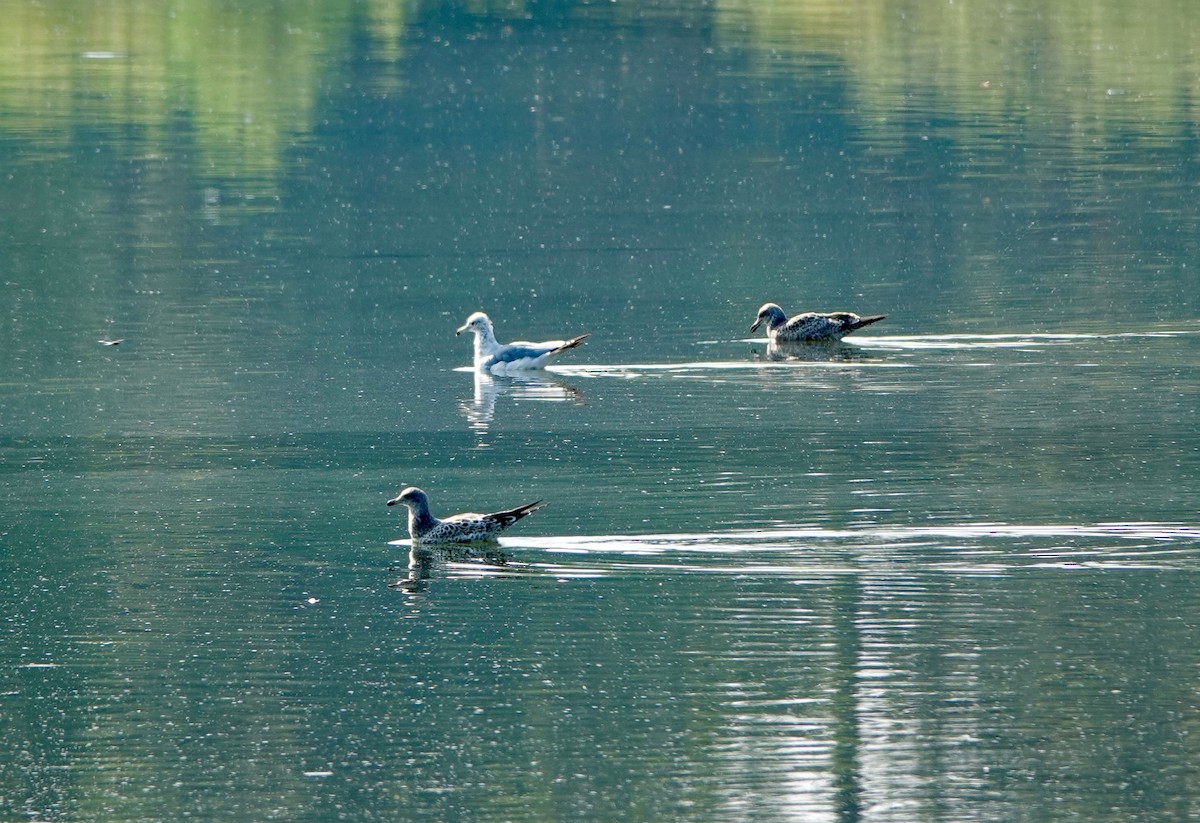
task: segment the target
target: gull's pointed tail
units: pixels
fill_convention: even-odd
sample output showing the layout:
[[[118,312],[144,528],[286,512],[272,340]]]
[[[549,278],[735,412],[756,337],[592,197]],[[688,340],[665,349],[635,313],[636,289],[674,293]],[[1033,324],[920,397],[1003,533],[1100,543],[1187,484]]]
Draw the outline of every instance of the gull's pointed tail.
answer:
[[[532,503],[523,505],[510,510],[493,513],[487,516],[499,523],[502,529],[510,526],[530,514],[546,505],[543,501],[539,500]]]
[[[575,348],[581,345],[585,339],[589,337],[591,333],[585,333],[562,343],[563,344],[552,350],[548,353],[555,354],[570,349]]]
[[[877,316],[861,317],[856,321],[852,322],[847,325],[847,332],[853,331],[882,320],[886,318],[886,315],[875,315]]]

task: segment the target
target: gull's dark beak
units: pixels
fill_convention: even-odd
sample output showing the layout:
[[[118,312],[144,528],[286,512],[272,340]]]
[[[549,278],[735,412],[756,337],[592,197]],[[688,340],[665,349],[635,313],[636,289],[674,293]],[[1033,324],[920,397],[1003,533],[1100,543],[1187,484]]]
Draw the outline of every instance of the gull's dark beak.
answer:
[[[469,326],[465,325],[456,330],[456,333],[455,331],[456,336],[460,336],[462,332],[467,331]]]
[[[751,332],[756,331],[761,324],[763,318],[760,317],[752,324],[749,330]]]
[[[391,506],[396,505],[399,501],[400,503],[399,497],[397,497],[387,501],[387,506]]]

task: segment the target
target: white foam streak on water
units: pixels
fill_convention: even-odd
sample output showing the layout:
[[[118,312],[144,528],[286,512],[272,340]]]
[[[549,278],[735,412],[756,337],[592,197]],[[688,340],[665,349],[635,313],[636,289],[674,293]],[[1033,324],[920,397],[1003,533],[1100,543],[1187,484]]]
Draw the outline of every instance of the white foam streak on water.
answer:
[[[912,364],[863,361],[814,360],[810,361],[775,361],[747,360],[743,361],[703,361],[652,363],[567,365],[555,365],[524,373],[513,373],[499,376],[514,383],[537,384],[554,375],[580,377],[635,374],[643,372],[677,372],[682,373],[698,371],[753,371],[769,368],[775,369],[868,367],[897,369],[902,368],[913,368]],[[454,367],[453,372],[471,373],[475,370],[470,367]]]
[[[1200,569],[1200,527],[1183,523],[1140,523],[1050,524],[1028,526],[997,523],[972,523],[929,526],[832,529],[815,527],[694,533],[504,538],[501,542],[502,561],[493,554],[445,564],[448,573],[455,576],[488,577],[542,576],[561,580],[628,575],[697,573],[747,576],[804,575],[822,577],[865,573],[895,575],[928,572],[1005,576],[1018,568],[1063,569]],[[393,541],[392,545],[407,545],[408,541]]]
[[[859,337],[854,339],[859,340],[947,340],[952,341],[963,340],[1000,341],[1012,339],[1021,340],[1083,340],[1129,338],[1155,338],[1179,336],[1197,333],[1189,330],[1159,330],[1146,332],[1127,332],[1102,334],[1088,333],[1014,333],[992,334],[961,334],[902,336]]]
[[[881,350],[939,350],[1035,348],[1045,346],[1073,345],[1102,340],[1169,338],[1197,334],[1190,330],[1159,330],[1144,332],[1127,332],[1104,334],[1066,333],[1033,333],[860,336],[841,343],[815,344],[809,349],[802,346],[796,350],[812,355],[796,359],[761,359],[612,364],[556,364],[527,374],[519,373],[514,378],[536,382],[539,375],[547,374],[580,377],[631,376],[647,372],[684,373],[700,371],[720,371],[825,368],[831,369],[862,368],[891,369],[913,368],[911,363],[880,362],[853,356],[856,352],[869,358],[870,351]],[[741,344],[768,345],[766,338],[741,338],[732,340],[699,340],[695,345],[706,346]],[[460,366],[452,370],[467,373],[475,371],[471,366]]]
[[[802,369],[902,369],[913,368],[912,364],[887,362],[822,360],[788,361],[756,361],[725,361],[646,364],[619,364],[576,366],[558,366],[551,369],[553,373],[565,376],[580,377],[621,376],[633,377],[645,373],[684,374],[698,372],[723,371],[759,371],[769,369],[789,370]]]
[[[1176,541],[1200,541],[1200,527],[1171,523],[1107,523],[1088,525],[1013,525],[998,523],[903,527],[870,527],[849,529],[803,528],[667,534],[586,536],[555,538],[527,538],[520,541],[521,546],[549,548],[564,552],[601,550],[637,554],[657,554],[663,548],[679,551],[702,551],[706,553],[733,553],[748,545],[758,549],[773,546],[794,548],[796,541],[840,541],[883,546],[901,543],[908,545],[934,545],[943,541],[930,539],[1048,538],[1053,537],[1092,538],[1118,537],[1129,540]]]
[[[1129,523],[1015,525],[1000,523],[975,523],[928,526],[873,526],[843,529],[812,527],[734,530],[697,533],[680,533],[503,538],[500,543],[505,549],[536,548],[564,553],[589,554],[597,551],[652,556],[666,550],[711,554],[738,553],[748,546],[758,550],[772,547],[793,549],[797,542],[844,542],[859,546],[935,546],[951,539],[960,541],[993,539],[1050,538],[1118,538],[1131,541],[1200,542],[1200,526],[1177,523],[1133,522]],[[387,543],[393,546],[410,546],[410,540],[398,539]]]
[[[857,336],[853,338],[853,346],[865,349],[900,349],[907,350],[930,349],[977,349],[1025,348],[1049,345],[1071,345],[1100,340],[1166,338],[1188,335],[1196,333],[1184,330],[1163,330],[1148,332],[1131,332],[1103,334],[1057,333],[958,334],[905,336]],[[745,342],[764,342],[750,339]]]

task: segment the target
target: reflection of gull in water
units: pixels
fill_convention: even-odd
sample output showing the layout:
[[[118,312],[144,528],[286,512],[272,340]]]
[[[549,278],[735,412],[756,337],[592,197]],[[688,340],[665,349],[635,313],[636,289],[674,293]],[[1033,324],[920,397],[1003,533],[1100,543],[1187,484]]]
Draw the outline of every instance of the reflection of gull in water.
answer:
[[[408,530],[413,543],[437,544],[482,542],[495,541],[502,531],[543,506],[540,500],[511,509],[484,514],[472,512],[456,514],[441,520],[431,514],[427,493],[417,487],[406,487],[394,498],[386,502],[388,506],[402,504],[408,508]]]
[[[749,331],[754,332],[762,323],[766,322],[768,339],[779,342],[820,341],[838,340],[855,330],[884,319],[885,315],[862,317],[850,312],[840,312],[824,313],[808,312],[797,315],[789,320],[781,307],[773,303],[766,303],[758,310],[756,319]]]
[[[545,372],[531,373],[518,373],[498,376],[484,372],[474,371],[474,401],[460,401],[460,409],[469,422],[472,428],[482,433],[486,432],[494,418],[496,399],[501,395],[508,394],[517,399],[529,399],[550,402],[570,402],[576,405],[584,405],[582,391],[548,376]]]
[[[811,361],[846,362],[864,360],[872,357],[869,353],[858,347],[835,340],[808,342],[769,340],[761,357],[773,361]]]
[[[389,584],[389,588],[399,588],[410,592],[423,591],[429,587],[426,582],[430,578],[434,557],[434,551],[427,547],[414,544],[410,550],[407,576],[399,579]]]
[[[402,589],[409,592],[426,591],[435,562],[471,562],[505,567],[509,560],[509,555],[497,547],[482,547],[446,545],[442,546],[432,546],[421,544],[414,544],[410,550],[407,576],[389,584],[389,588]]]
[[[504,345],[497,343],[491,319],[484,312],[476,312],[466,319],[463,326],[456,330],[456,336],[467,330],[474,333],[474,366],[477,370],[495,373],[542,368],[551,356],[566,350],[577,347],[588,337],[586,333],[568,340],[555,340],[540,342],[516,341]]]

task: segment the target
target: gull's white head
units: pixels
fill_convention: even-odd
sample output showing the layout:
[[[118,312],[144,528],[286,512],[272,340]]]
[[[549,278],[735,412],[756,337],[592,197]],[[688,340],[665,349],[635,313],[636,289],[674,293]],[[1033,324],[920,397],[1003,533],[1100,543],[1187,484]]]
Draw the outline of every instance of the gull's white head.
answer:
[[[456,330],[456,336],[466,331],[470,331],[476,334],[486,334],[492,331],[492,323],[489,318],[485,313],[480,311],[470,315],[462,326]]]

